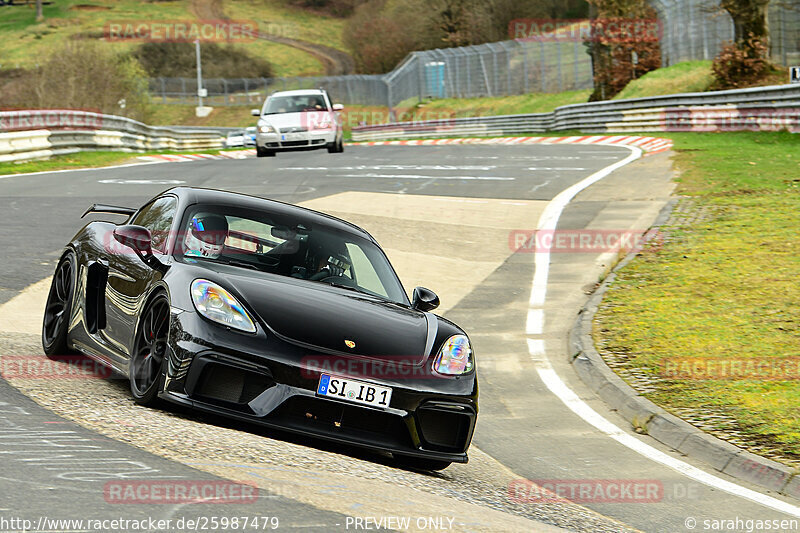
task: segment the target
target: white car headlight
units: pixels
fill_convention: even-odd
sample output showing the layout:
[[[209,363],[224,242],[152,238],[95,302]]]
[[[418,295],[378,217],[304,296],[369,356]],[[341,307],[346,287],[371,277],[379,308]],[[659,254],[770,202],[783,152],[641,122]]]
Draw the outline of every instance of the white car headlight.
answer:
[[[200,314],[213,321],[229,327],[252,333],[256,331],[255,324],[243,307],[230,293],[218,285],[210,281],[202,279],[195,279],[191,285],[191,296],[195,307]]]
[[[474,364],[471,345],[468,339],[465,335],[453,335],[445,341],[433,363],[433,371],[439,374],[446,375],[459,375],[467,373],[473,370]]]
[[[259,132],[264,133],[276,133],[276,131],[273,126],[272,126],[268,124],[262,124],[258,126],[258,128]]]

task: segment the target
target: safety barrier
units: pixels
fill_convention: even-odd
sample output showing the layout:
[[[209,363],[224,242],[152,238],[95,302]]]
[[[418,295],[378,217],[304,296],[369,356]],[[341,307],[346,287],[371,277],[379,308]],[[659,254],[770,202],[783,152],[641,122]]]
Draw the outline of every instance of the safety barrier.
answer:
[[[224,134],[213,128],[202,130],[150,126],[128,118],[81,110],[55,110],[42,110],[0,111],[0,162],[29,160],[82,151],[101,150],[140,152],[162,150],[200,150],[223,148]]]
[[[422,138],[471,135],[489,136],[566,131],[578,131],[590,133],[664,132],[675,131],[771,131],[786,130],[800,133],[800,85],[775,86],[701,93],[692,93],[561,106],[550,113],[458,118],[353,127],[352,132],[353,141]]]

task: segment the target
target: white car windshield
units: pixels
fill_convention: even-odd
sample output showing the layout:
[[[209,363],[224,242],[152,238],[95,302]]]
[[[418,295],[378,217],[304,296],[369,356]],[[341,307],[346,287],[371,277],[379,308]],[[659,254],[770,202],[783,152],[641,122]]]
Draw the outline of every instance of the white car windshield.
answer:
[[[272,114],[293,113],[319,111],[330,111],[326,104],[322,94],[306,94],[308,95],[278,96],[270,97],[267,102],[263,114],[267,115]]]

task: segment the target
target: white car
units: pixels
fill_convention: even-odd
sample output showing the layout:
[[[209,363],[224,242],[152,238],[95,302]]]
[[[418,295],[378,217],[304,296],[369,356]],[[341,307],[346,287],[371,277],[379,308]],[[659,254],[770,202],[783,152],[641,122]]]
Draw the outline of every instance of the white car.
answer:
[[[234,131],[229,133],[228,132],[225,142],[225,147],[228,148],[240,147],[244,146],[244,131]]]
[[[344,107],[340,104],[332,104],[326,90],[294,90],[274,93],[267,98],[261,110],[253,109],[252,114],[259,117],[256,136],[256,151],[258,157],[274,156],[277,151],[302,150],[327,148],[330,153],[343,153],[343,129],[342,122],[338,114]]]

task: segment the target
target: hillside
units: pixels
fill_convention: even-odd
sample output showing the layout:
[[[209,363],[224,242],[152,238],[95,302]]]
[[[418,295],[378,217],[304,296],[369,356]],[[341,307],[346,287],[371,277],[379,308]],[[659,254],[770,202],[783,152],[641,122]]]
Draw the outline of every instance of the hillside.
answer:
[[[53,0],[52,4],[44,6],[45,22],[36,24],[33,6],[0,6],[0,32],[3,36],[3,52],[0,58],[0,69],[34,67],[46,53],[67,39],[102,39],[105,24],[115,21],[183,21],[224,18],[256,20],[264,37],[251,42],[234,44],[238,48],[252,56],[269,60],[276,76],[320,75],[327,72],[338,73],[352,66],[346,63],[349,57],[341,40],[344,19],[298,8],[283,0],[227,0],[223,2],[208,0],[182,0],[151,2],[132,0]],[[140,43],[107,42],[109,47],[116,50],[130,50]]]

